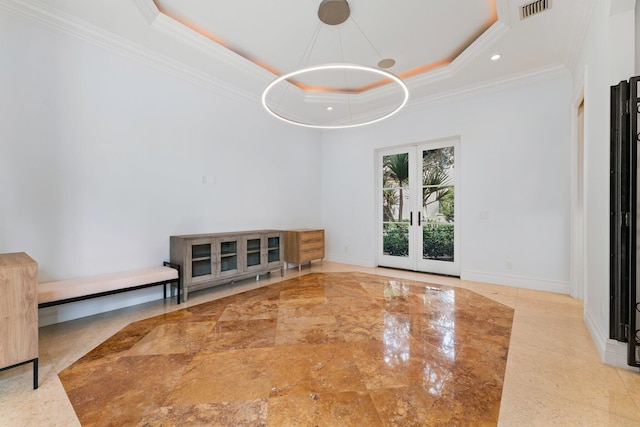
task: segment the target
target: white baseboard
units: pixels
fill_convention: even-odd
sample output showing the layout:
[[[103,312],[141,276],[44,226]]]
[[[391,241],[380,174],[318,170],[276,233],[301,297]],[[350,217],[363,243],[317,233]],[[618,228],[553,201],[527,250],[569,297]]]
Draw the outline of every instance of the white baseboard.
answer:
[[[627,364],[627,347],[626,343],[619,342],[608,338],[606,332],[597,327],[597,324],[588,312],[586,312],[584,318],[585,324],[591,336],[602,361],[608,365],[637,372],[640,372],[639,368],[632,367]]]
[[[584,315],[584,319],[585,325],[590,334],[598,352],[600,356],[601,360],[605,361],[605,356],[607,344],[608,339],[602,330],[597,326],[597,322],[595,322],[589,312],[585,311]]]
[[[565,294],[570,294],[571,290],[570,282],[526,277],[513,275],[503,275],[467,270],[461,271],[461,279],[464,280],[510,286],[528,289],[544,291]]]
[[[372,268],[376,266],[374,262],[369,259],[363,259],[355,258],[326,254],[324,259],[330,262],[360,266],[365,267],[370,267]]]
[[[604,360],[603,358],[605,364],[613,366],[620,368],[631,370],[638,371],[638,368],[632,367],[627,364],[627,344],[613,340],[607,338],[605,345]]]

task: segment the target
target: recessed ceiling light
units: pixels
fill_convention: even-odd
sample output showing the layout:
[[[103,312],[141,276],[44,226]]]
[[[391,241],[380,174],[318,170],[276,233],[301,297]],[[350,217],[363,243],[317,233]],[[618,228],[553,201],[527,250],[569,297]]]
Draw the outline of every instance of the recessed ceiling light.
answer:
[[[333,107],[331,106],[327,106],[326,109],[328,111],[332,111],[333,109]]]
[[[501,57],[501,55],[499,54],[495,54],[493,55],[492,55],[490,59],[493,61],[496,61],[500,59]]]

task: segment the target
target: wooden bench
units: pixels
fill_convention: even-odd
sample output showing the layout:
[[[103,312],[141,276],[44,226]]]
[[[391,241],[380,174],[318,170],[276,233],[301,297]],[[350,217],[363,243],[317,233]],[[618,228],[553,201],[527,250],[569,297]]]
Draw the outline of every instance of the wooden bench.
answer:
[[[163,294],[166,299],[166,285],[175,283],[177,288],[177,304],[181,303],[182,285],[180,266],[172,263],[164,262],[163,266],[155,267],[132,271],[44,283],[38,284],[38,308],[42,308],[120,293],[155,286],[163,285]]]

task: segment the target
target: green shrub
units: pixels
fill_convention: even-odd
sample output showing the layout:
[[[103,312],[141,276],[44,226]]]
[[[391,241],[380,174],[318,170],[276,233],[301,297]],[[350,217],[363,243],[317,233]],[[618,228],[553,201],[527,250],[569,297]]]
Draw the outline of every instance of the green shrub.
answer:
[[[423,227],[423,257],[429,259],[453,260],[454,252],[454,224],[430,224]]]
[[[399,226],[395,224],[388,224],[388,228],[386,233],[383,237],[383,250],[385,255],[398,256],[407,256],[409,252],[409,247],[408,236],[406,226]]]
[[[446,260],[453,260],[454,254],[454,224],[428,224],[423,227],[423,258],[427,259]],[[396,224],[387,224],[387,229],[383,238],[384,254],[394,256],[408,256],[409,252],[409,248],[408,231],[406,226],[400,226]]]

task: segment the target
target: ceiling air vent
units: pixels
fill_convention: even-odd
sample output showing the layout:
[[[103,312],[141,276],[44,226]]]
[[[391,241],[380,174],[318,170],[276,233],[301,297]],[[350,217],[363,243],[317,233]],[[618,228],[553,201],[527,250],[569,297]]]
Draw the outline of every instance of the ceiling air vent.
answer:
[[[532,16],[540,13],[548,9],[550,9],[551,5],[551,0],[537,0],[521,6],[520,9],[521,20]]]

